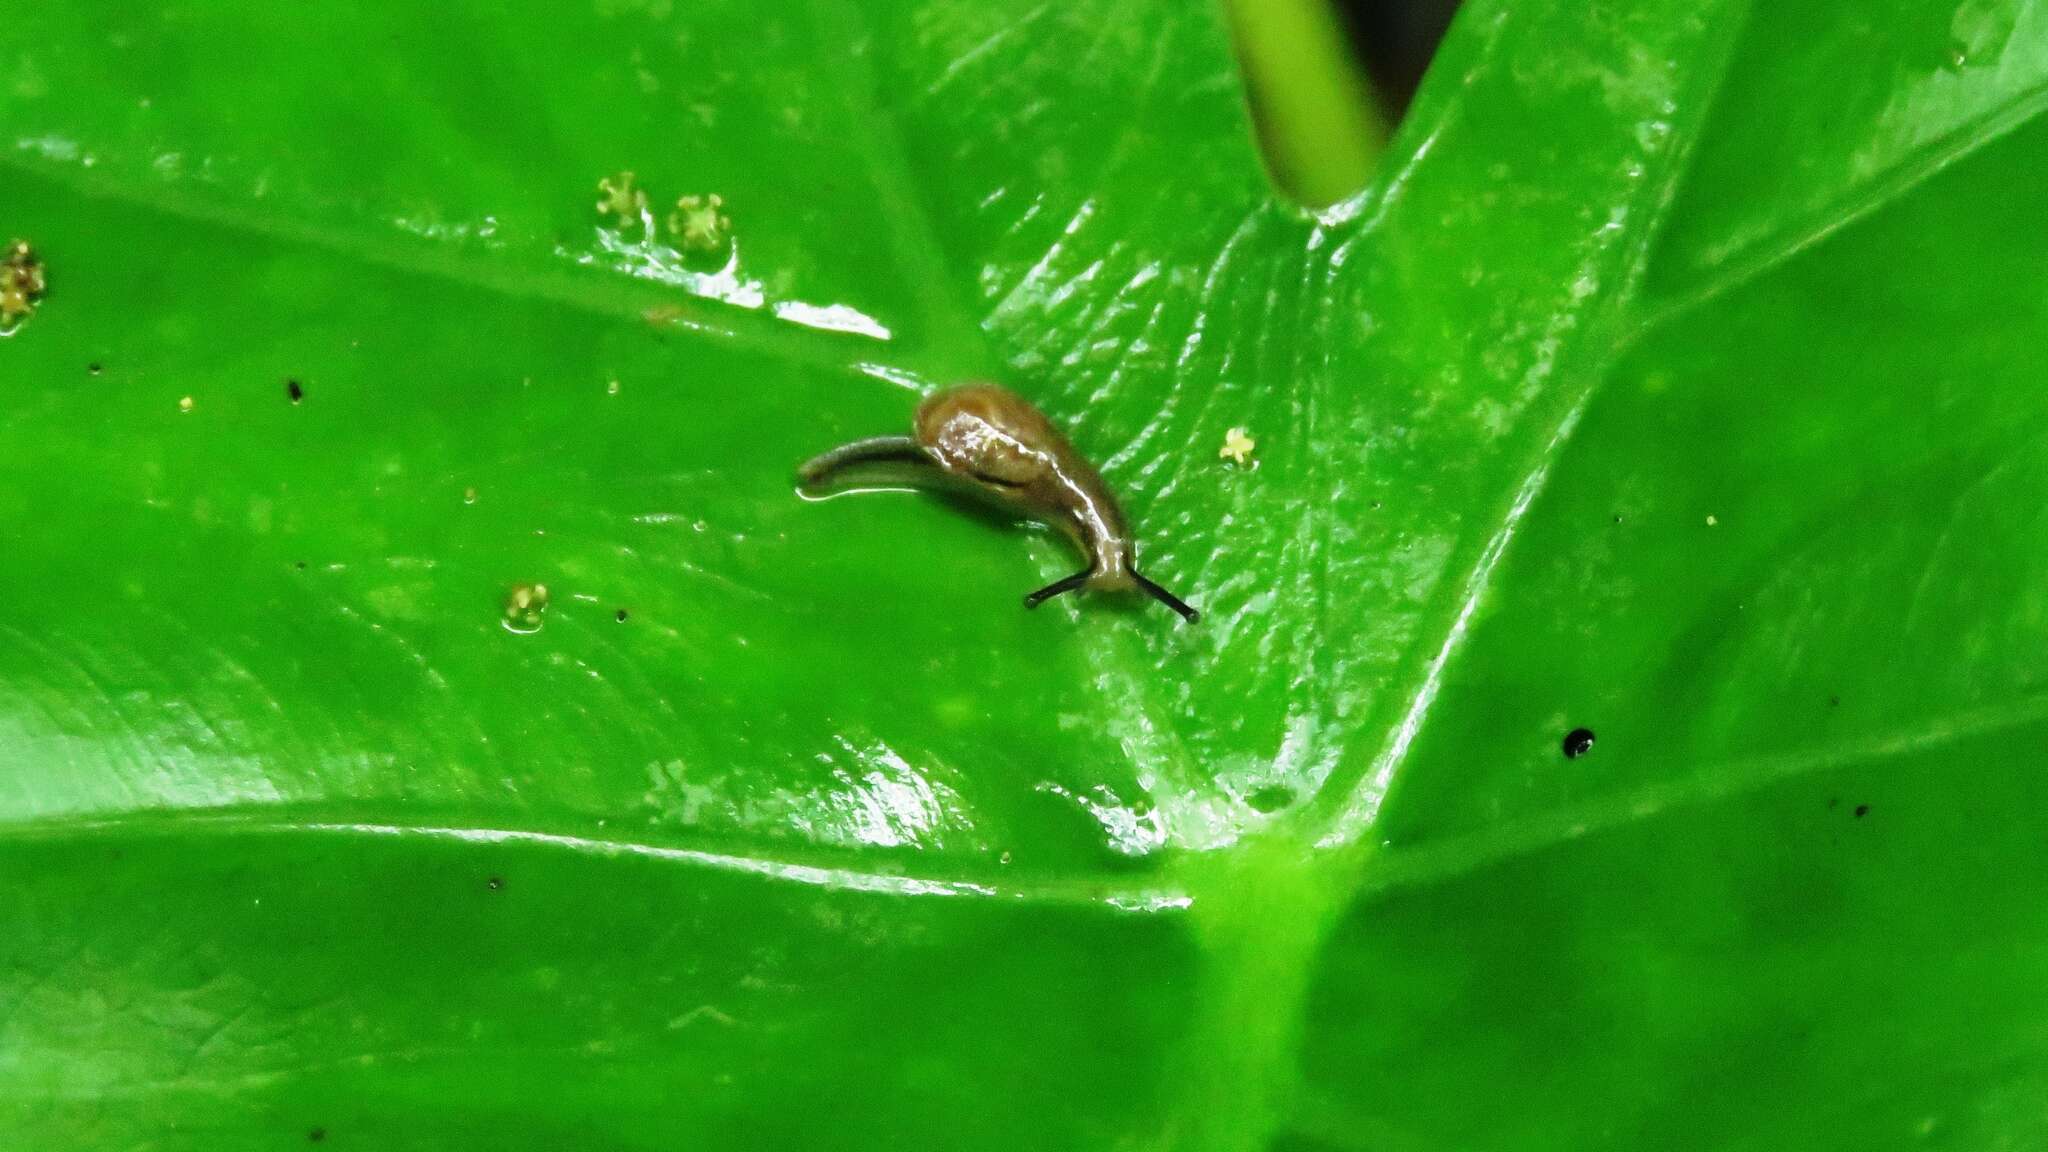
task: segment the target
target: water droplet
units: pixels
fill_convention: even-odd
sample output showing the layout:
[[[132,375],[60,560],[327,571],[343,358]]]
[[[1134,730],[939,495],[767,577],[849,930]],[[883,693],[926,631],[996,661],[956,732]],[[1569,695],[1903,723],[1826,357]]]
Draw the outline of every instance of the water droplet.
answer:
[[[103,370],[102,366],[99,362],[88,363],[88,371],[90,375],[97,376],[101,374]]]
[[[476,503],[478,495],[477,489],[473,486],[465,488],[463,495],[463,500],[465,504],[472,504]]]
[[[549,600],[548,588],[543,584],[517,584],[507,597],[504,609],[503,623],[506,630],[519,634],[530,634],[540,630]]]
[[[1562,744],[1563,753],[1567,758],[1576,759],[1590,750],[1595,741],[1595,733],[1588,728],[1580,727],[1572,730],[1564,738]]]

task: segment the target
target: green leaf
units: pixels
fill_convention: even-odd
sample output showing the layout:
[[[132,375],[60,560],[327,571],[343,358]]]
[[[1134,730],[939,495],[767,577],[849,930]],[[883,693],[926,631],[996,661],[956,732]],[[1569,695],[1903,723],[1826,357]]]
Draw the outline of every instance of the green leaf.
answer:
[[[0,231],[34,242],[49,292],[0,357],[0,1144],[41,1149],[818,1148],[1278,1149],[2031,1147],[2044,1141],[2042,841],[2048,470],[2032,365],[2048,325],[2048,241],[2031,194],[2048,153],[2048,26],[2023,0],[1591,5],[1473,0],[1368,189],[1318,217],[1275,199],[1253,149],[1222,11],[1172,0],[671,5],[174,5],[21,5],[0,28]],[[1157,608],[1074,599],[1026,614],[1017,598],[1072,564],[1057,543],[920,496],[798,500],[793,465],[847,438],[903,431],[920,389],[996,376],[1043,404],[1127,497],[1149,572],[1206,611],[1192,630]],[[731,252],[678,252],[664,221],[676,197],[716,195],[731,221]],[[597,183],[632,170],[649,222],[602,219]],[[545,584],[537,632],[505,627],[507,596]],[[1233,426],[1258,440],[1255,469],[1216,456]]]

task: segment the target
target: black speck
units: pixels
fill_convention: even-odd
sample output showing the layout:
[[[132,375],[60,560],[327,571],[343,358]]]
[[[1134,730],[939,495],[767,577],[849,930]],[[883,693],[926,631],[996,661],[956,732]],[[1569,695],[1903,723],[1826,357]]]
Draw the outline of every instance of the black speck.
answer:
[[[1831,696],[1829,699],[1829,707],[1838,707],[1841,702],[1841,698],[1838,696]]]
[[[1562,750],[1567,758],[1575,759],[1585,754],[1595,743],[1595,733],[1587,728],[1579,727],[1569,732],[1562,741]]]
[[[286,379],[286,392],[291,403],[298,404],[303,400],[304,391],[299,381],[295,379]]]
[[[615,612],[615,619],[619,622],[627,622],[629,614],[627,610],[621,608]]]
[[[314,1127],[308,1131],[307,1138],[309,1142],[318,1143],[323,1142],[326,1137],[326,1130],[321,1127]]]
[[[1868,813],[1871,807],[1867,804],[1858,804],[1854,810],[1854,816],[1859,819],[1864,818]]]
[[[1277,813],[1295,802],[1295,791],[1286,785],[1274,784],[1260,787],[1249,794],[1246,798],[1247,804],[1256,811],[1265,814]]]
[[[1613,514],[1613,523],[1618,524],[1622,524],[1624,520],[1623,516],[1620,514]]]
[[[102,366],[99,362],[88,363],[88,371],[90,375],[97,376],[101,374],[103,370]]]
[[[492,891],[499,891],[503,889],[504,883],[502,877],[496,876],[492,876],[487,879],[486,884],[487,888]]]

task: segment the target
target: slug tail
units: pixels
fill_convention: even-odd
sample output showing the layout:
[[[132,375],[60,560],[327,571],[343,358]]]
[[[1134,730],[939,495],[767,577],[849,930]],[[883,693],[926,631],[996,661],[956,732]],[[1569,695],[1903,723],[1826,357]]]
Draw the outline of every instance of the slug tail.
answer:
[[[879,484],[913,484],[928,486],[936,480],[937,467],[928,454],[909,436],[871,438],[852,442],[812,458],[799,467],[797,474],[798,485],[808,493]]]

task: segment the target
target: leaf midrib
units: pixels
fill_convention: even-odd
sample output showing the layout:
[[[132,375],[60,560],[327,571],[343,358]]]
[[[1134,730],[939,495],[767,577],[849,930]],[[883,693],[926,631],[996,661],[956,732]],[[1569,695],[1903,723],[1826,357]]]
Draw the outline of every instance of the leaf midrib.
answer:
[[[827,851],[808,856],[728,853],[683,844],[556,832],[505,825],[470,825],[354,820],[316,814],[296,817],[264,809],[151,810],[114,817],[84,816],[0,824],[0,843],[68,842],[103,838],[133,840],[199,835],[232,838],[298,837],[455,843],[491,848],[528,848],[590,858],[651,860],[813,887],[904,897],[950,897],[1024,903],[1053,907],[1110,907],[1133,912],[1170,912],[1188,908],[1193,897],[1176,885],[1127,883],[1118,878],[1036,877],[1018,881],[928,871],[909,866],[887,872],[855,868]]]

